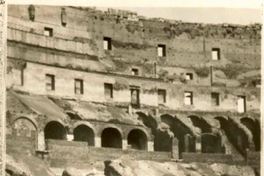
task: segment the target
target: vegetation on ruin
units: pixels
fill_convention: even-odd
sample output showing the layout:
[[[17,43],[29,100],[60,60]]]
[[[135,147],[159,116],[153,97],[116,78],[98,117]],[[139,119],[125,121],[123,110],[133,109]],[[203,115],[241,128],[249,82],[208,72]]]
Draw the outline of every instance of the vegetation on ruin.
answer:
[[[152,94],[156,93],[157,92],[157,88],[155,87],[148,89],[143,89],[143,93]]]
[[[140,49],[144,49],[142,50],[146,49],[150,47],[153,47],[145,43],[144,44],[136,43],[129,42],[125,42],[114,40],[112,40],[112,43],[114,47],[119,48],[127,48]]]
[[[244,65],[240,64],[228,64],[224,67],[220,67],[216,69],[218,69],[222,71],[223,71],[227,78],[232,79],[236,79],[238,75],[247,71],[248,71],[248,67],[247,69]]]
[[[117,80],[113,85],[113,89],[118,91],[121,90],[129,89],[129,86],[127,82],[123,80]]]
[[[204,66],[200,67],[193,67],[194,70],[196,74],[200,77],[208,77],[210,73],[210,69],[208,67]]]

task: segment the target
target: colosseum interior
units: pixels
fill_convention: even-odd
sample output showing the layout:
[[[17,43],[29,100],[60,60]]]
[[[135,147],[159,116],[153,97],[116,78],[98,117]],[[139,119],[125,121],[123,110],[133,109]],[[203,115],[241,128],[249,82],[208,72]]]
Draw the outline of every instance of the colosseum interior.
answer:
[[[160,176],[178,175],[193,176],[192,172],[202,170],[200,175],[221,176],[259,175],[260,151],[260,63],[261,59],[260,34],[261,24],[243,25],[190,23],[159,18],[147,18],[130,11],[110,9],[103,11],[92,8],[27,5],[8,5],[7,86],[7,109],[6,113],[7,129],[7,174],[14,175],[24,169],[23,174],[37,176],[62,176],[79,175],[90,173],[90,175],[129,176],[128,167],[140,168],[144,165],[150,167],[160,168]],[[150,169],[143,174],[134,171],[134,175],[144,176],[151,173]],[[162,171],[165,167],[171,168],[174,172]],[[222,174],[216,174],[215,163]]]

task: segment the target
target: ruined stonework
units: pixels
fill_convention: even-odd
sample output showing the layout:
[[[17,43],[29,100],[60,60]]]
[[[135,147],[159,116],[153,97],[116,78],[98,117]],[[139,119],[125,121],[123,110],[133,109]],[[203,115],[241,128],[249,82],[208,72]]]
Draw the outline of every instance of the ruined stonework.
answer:
[[[232,170],[234,175],[259,175],[260,147],[260,37],[261,25],[200,24],[162,19],[151,19],[140,16],[133,12],[111,9],[100,11],[94,8],[23,5],[10,5],[8,9],[7,78],[7,103],[6,116],[7,124],[6,133],[8,161],[7,173],[22,174],[16,166],[22,164],[25,175],[73,175],[77,173],[100,175],[118,175],[144,174],[147,167],[154,174],[188,175],[200,172],[216,176],[218,171],[225,175],[231,175],[226,170]],[[174,173],[165,169],[157,171],[153,166],[164,167],[160,162],[167,163],[168,168],[175,169]],[[135,169],[142,161],[144,166],[139,172]],[[239,172],[242,168],[246,172]]]
[[[0,2],[0,176],[5,175],[5,132],[4,134],[5,128],[5,119],[6,121],[5,114],[5,104],[6,106],[5,98],[6,94],[5,79],[4,80],[5,75],[6,57],[6,34],[5,36],[6,30],[6,26],[5,22],[7,13],[6,15],[7,6],[3,3],[5,2]]]

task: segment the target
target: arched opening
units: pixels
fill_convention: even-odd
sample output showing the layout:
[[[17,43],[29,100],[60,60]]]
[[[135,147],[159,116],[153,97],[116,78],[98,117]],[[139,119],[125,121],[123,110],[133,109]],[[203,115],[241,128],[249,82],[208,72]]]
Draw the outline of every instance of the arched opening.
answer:
[[[198,127],[199,128],[200,128],[202,133],[208,133],[212,132],[212,130],[210,124],[207,124],[209,123],[204,120],[204,119],[197,116],[192,116],[194,115],[188,117],[191,119],[191,120],[194,126]]]
[[[6,138],[8,145],[9,149],[8,152],[10,152],[14,150],[19,150],[19,146],[23,146],[23,151],[22,150],[19,152],[24,152],[26,153],[29,151],[33,153],[34,153],[38,146],[38,131],[37,127],[34,122],[30,119],[26,117],[19,117],[19,118],[15,120],[12,124],[12,136],[18,136],[14,142],[11,143],[8,141],[13,139]]]
[[[90,146],[94,146],[94,142],[95,136],[93,130],[89,127],[85,125],[80,125],[76,127],[73,132],[74,137],[74,141],[79,141],[88,142],[89,147]]]
[[[152,115],[147,115],[141,112],[137,112],[138,116],[138,119],[142,121],[145,126],[151,129],[152,134],[155,135],[157,128],[158,124],[154,117],[150,116]]]
[[[132,150],[133,149],[142,150],[146,150],[147,148],[147,138],[146,134],[142,131],[138,129],[133,129],[135,130],[130,131],[128,135],[127,142],[128,140],[128,145],[131,145]]]
[[[248,140],[247,136],[244,131],[240,128],[238,126],[234,121],[229,118],[228,119],[223,117],[216,117],[215,119],[219,121],[220,123],[220,127],[222,131],[223,134],[221,135],[225,135],[230,143],[234,146],[237,151],[244,156],[245,156],[246,152],[246,150],[249,146]]]
[[[58,122],[54,121],[50,122],[49,122],[46,126],[44,130],[45,135],[45,139],[57,139],[62,140],[66,139],[66,130],[63,125]]]
[[[204,135],[203,133],[201,137],[202,147],[202,153],[221,153],[221,140],[219,136],[217,135],[212,134],[208,133],[204,133]]]
[[[179,155],[181,158],[181,153],[184,152],[195,152],[195,137],[193,136],[193,132],[182,122],[176,117],[171,116],[167,114],[161,116],[161,121],[167,124],[170,128],[170,129],[174,134],[174,135],[178,140],[178,147]],[[162,140],[159,142],[162,143]]]
[[[120,133],[116,128],[110,128],[112,127],[108,128],[107,128],[103,130],[101,137],[102,143],[102,147],[120,148],[122,148],[122,137]]]
[[[172,138],[171,140],[172,136],[171,136],[168,131],[170,130],[165,130],[157,129],[156,134],[155,132],[154,145],[154,150],[157,151],[167,151],[167,152],[172,150]]]
[[[258,121],[254,121],[253,119],[245,117],[240,120],[242,124],[246,126],[250,131],[253,137],[253,141],[255,146],[255,150],[258,151],[260,150],[260,125]]]
[[[13,132],[17,133],[17,135],[30,137],[34,137],[38,134],[36,134],[37,128],[35,124],[29,119],[25,117],[21,117],[17,119],[16,119],[13,124],[13,130],[14,130]]]

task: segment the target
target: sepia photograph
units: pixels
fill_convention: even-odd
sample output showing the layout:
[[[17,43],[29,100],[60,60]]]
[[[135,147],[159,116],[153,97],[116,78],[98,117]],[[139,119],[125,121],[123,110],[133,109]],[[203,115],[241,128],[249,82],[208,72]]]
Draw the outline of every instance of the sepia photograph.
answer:
[[[262,8],[202,7],[167,7],[89,6],[88,3],[82,6],[39,5],[40,4],[7,4],[6,36],[5,103],[5,159],[5,176],[260,176],[261,126],[261,48]]]

